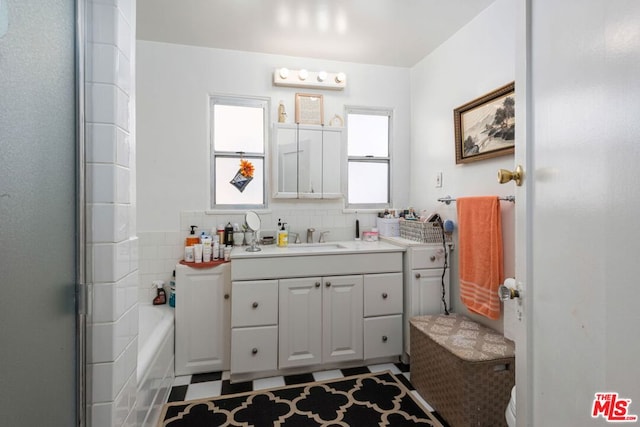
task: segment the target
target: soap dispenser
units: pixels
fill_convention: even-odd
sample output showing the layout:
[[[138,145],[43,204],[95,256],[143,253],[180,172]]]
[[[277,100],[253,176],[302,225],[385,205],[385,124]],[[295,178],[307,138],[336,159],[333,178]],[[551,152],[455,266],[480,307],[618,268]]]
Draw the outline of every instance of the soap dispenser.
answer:
[[[277,240],[277,245],[280,247],[284,247],[288,246],[288,231],[286,227],[286,223],[281,223],[281,227],[278,231]]]

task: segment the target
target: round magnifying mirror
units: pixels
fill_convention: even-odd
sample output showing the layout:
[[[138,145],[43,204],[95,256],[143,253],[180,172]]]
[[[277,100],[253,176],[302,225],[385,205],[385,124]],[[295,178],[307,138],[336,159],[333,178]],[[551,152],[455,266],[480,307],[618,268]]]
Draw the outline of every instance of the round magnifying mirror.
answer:
[[[260,229],[261,223],[259,216],[253,211],[248,211],[245,216],[245,222],[248,228],[253,232],[250,245],[245,251],[252,252],[256,252],[262,250],[256,246],[256,232]]]
[[[247,227],[253,231],[258,231],[260,228],[261,222],[259,217],[256,212],[252,211],[248,211],[245,216],[245,220]]]

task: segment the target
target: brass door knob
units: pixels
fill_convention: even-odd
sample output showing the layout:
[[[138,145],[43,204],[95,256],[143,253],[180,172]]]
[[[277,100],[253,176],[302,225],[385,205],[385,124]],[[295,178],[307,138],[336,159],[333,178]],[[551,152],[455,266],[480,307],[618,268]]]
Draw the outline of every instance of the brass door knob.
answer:
[[[512,180],[514,180],[517,186],[521,186],[524,175],[522,167],[519,164],[514,171],[510,171],[505,169],[500,169],[498,172],[498,182],[502,184],[506,183]]]

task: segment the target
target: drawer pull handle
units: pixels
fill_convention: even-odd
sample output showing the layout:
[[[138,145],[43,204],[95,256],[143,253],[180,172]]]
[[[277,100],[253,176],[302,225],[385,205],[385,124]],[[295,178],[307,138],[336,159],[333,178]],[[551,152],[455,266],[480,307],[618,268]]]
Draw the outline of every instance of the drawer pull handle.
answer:
[[[257,348],[253,348],[252,350],[252,354],[254,355],[258,353],[258,349]]]
[[[320,282],[315,282],[315,287],[318,288],[322,285],[321,284]]]
[[[387,299],[388,298],[388,294],[386,293],[382,293],[382,297],[383,299]]]
[[[224,299],[229,299],[230,297],[231,296],[227,293],[225,294],[224,295]]]
[[[332,286],[331,285],[331,282],[326,282],[325,286],[328,287]]]
[[[436,260],[436,256],[434,255],[433,254],[430,258],[431,262],[434,262]]]
[[[415,278],[419,279],[421,276],[421,274],[419,273],[415,273]]]
[[[385,335],[386,336],[382,336],[382,340],[383,342],[387,342],[388,341],[388,337]]]
[[[259,306],[258,302],[253,302],[252,306],[254,309],[258,307]]]

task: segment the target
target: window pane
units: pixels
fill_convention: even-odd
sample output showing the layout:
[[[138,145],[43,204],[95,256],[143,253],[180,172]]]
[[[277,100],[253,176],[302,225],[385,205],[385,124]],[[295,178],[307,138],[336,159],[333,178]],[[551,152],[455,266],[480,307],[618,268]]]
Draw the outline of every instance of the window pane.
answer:
[[[349,162],[348,171],[349,186],[348,187],[348,203],[353,204],[376,203],[388,203],[388,172],[389,167],[388,163]]]
[[[235,176],[239,169],[240,158],[227,158],[219,157],[215,159],[215,204],[220,205],[244,205],[251,204],[260,205],[264,203],[264,197],[263,193],[264,183],[263,179],[264,175],[264,163],[263,159],[248,159],[254,166],[254,177],[245,188],[242,193],[230,182]]]
[[[216,151],[264,153],[264,137],[263,108],[214,104],[214,122],[213,126],[214,132],[214,150]]]
[[[389,116],[383,115],[349,114],[347,122],[348,126],[348,156],[365,156],[388,157],[389,141]]]

